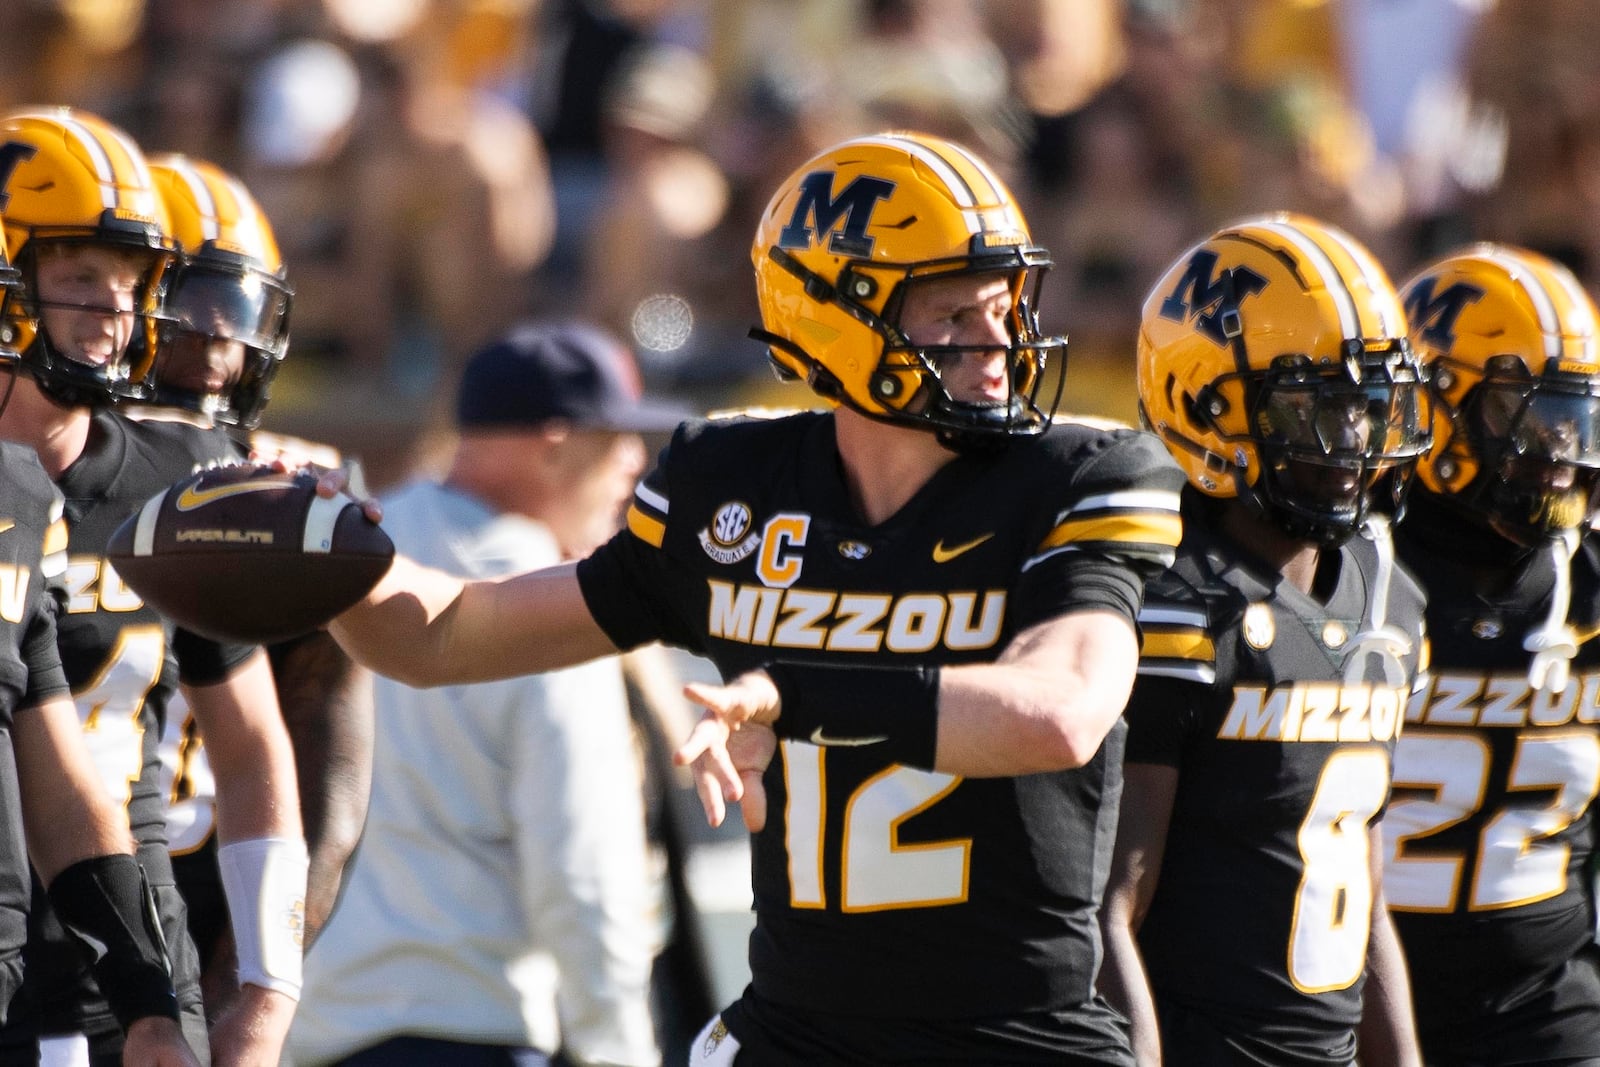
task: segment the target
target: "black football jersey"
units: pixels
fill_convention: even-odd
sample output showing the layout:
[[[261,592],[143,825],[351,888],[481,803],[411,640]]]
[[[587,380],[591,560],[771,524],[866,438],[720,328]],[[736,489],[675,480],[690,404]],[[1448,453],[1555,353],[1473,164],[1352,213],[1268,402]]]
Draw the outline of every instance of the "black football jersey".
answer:
[[[68,692],[56,647],[54,597],[66,565],[67,536],[59,496],[32,450],[9,442],[0,442],[0,1020],[21,983],[31,879],[21,816],[22,803],[10,730],[15,717],[46,699]]]
[[[1412,699],[1396,756],[1393,797],[1386,822],[1385,892],[1410,966],[1419,1029],[1431,1058],[1447,1061],[1481,1051],[1490,1034],[1516,1033],[1518,1006],[1536,999],[1578,954],[1591,953],[1595,932],[1595,801],[1600,789],[1600,641],[1600,536],[1586,535],[1571,563],[1569,620],[1581,640],[1567,686],[1558,694],[1531,688],[1525,637],[1548,616],[1557,571],[1547,550],[1527,553],[1495,596],[1479,593],[1456,548],[1464,534],[1462,519],[1422,499],[1397,531],[1398,548],[1427,588],[1432,678]],[[1530,1020],[1519,1044],[1534,1061],[1600,1056],[1600,992],[1589,985],[1583,1024],[1551,1027],[1548,1018]]]
[[[1153,436],[1062,424],[1042,438],[1015,443],[997,458],[956,457],[887,522],[871,527],[857,517],[841,472],[830,414],[801,414],[773,420],[730,420],[684,426],[636,492],[626,530],[579,567],[579,577],[593,616],[622,649],[660,639],[708,656],[727,678],[776,660],[834,664],[953,664],[992,661],[1020,629],[1076,609],[1112,609],[1133,618],[1145,576],[1158,570],[1177,542],[1179,473]],[[1087,766],[1073,771],[980,781],[889,764],[871,748],[784,741],[764,777],[770,818],[752,844],[757,923],[749,950],[756,994],[770,1001],[818,1012],[888,1019],[960,1020],[1089,1002],[1100,951],[1095,917],[1107,873],[1120,785],[1120,727]]]
[[[150,497],[207,463],[235,461],[224,437],[182,423],[133,421],[106,410],[95,414],[86,451],[55,481],[65,498],[65,517],[69,534],[65,605],[58,621],[58,647],[83,722],[88,746],[108,794],[127,810],[139,860],[153,886],[173,884],[165,827],[166,798],[157,748],[178,680],[203,686],[221,681],[253,651],[249,647],[225,646],[174,628],[125,585],[103,556],[111,533]],[[46,1033],[82,1030],[85,1014],[105,1015],[86,970],[87,956],[56,921],[41,890],[36,890],[25,981],[29,1007]],[[168,930],[169,939],[184,932]]]
[[[1369,830],[1384,808],[1390,780],[1391,752],[1422,651],[1422,595],[1416,583],[1396,565],[1385,536],[1359,535],[1323,559],[1326,597],[1310,597],[1206,526],[1205,509],[1184,507],[1184,540],[1173,569],[1149,586],[1140,619],[1143,641],[1140,673],[1128,706],[1128,762],[1174,766],[1179,777],[1159,879],[1138,938],[1158,1012],[1167,1004],[1202,1015],[1235,1045],[1273,1063],[1348,1063],[1353,1055],[1372,903]]]

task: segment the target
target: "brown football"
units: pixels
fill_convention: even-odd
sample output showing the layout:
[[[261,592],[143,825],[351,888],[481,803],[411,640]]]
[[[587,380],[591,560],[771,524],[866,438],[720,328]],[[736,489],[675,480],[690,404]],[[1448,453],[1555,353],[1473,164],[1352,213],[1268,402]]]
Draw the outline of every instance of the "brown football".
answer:
[[[389,569],[395,548],[385,532],[366,517],[359,503],[347,495],[318,497],[315,474],[240,464],[197,472],[153,497],[113,532],[106,556],[124,581],[150,605],[184,628],[215,639],[245,643],[266,643],[312,631],[361,599]]]

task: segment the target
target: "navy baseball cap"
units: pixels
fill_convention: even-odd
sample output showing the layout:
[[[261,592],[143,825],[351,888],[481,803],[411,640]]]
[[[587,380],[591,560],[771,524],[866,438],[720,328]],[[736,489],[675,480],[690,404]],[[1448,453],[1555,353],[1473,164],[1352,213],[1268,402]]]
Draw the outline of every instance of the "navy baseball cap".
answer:
[[[466,429],[523,428],[560,420],[582,429],[646,433],[671,431],[691,414],[686,408],[644,399],[634,359],[621,342],[599,327],[580,322],[525,323],[471,355],[464,368],[457,397],[457,424]]]

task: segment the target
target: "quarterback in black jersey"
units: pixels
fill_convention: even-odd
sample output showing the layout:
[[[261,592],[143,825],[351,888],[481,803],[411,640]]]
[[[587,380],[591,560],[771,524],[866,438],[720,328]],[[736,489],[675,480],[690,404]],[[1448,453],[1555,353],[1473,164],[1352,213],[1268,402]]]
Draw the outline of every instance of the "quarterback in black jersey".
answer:
[[[1182,511],[1184,534],[1173,569],[1150,585],[1141,614],[1142,658],[1129,706],[1125,801],[1104,916],[1108,957],[1101,988],[1131,1015],[1140,1063],[1315,1065],[1350,1064],[1360,1048],[1362,1064],[1416,1063],[1403,968],[1383,904],[1378,823],[1389,793],[1390,756],[1422,651],[1422,593],[1396,562],[1385,519],[1370,506],[1375,484],[1403,486],[1427,442],[1426,393],[1395,292],[1374,259],[1345,234],[1302,216],[1279,214],[1246,219],[1222,228],[1179,258],[1146,298],[1137,354],[1141,417],[1161,436],[1189,476]]]
[[[1593,304],[1571,272],[1535,252],[1478,244],[1426,265],[1402,288],[1414,346],[1430,369],[1435,398],[1435,445],[1422,462],[1406,520],[1396,528],[1397,548],[1427,588],[1432,679],[1411,701],[1395,762],[1394,795],[1387,820],[1386,893],[1410,968],[1419,1035],[1426,1058],[1436,1064],[1600,1064],[1600,949],[1595,945],[1595,801],[1600,789],[1600,612],[1600,541],[1591,528],[1600,480],[1600,324]]]
[[[65,603],[58,625],[58,645],[103,789],[127,811],[140,862],[160,912],[187,1034],[197,1056],[275,1058],[292,1014],[295,990],[271,976],[248,976],[250,994],[207,1035],[197,984],[198,969],[166,850],[165,799],[156,751],[171,694],[182,682],[217,769],[223,837],[237,841],[301,839],[293,763],[264,652],[228,647],[176,630],[129,591],[102,557],[111,532],[151,495],[203,465],[235,458],[217,435],[188,426],[131,422],[107,408],[109,401],[136,391],[154,355],[163,278],[176,253],[163,231],[165,214],[142,155],[128,136],[92,116],[66,109],[28,109],[0,115],[0,148],[13,158],[4,223],[7,247],[24,283],[4,322],[20,352],[3,377],[0,437],[31,445],[63,494],[69,535]],[[120,1062],[123,1031],[86,968],[90,955],[63,931],[58,915],[35,895],[22,994],[0,1038],[25,1057],[28,1042],[48,1045],[51,1057],[84,1040],[95,1064]],[[303,906],[303,879],[290,907],[277,892],[260,892],[251,911],[264,925],[298,924]],[[297,972],[298,946],[281,973]]]
[[[1096,923],[1120,792],[1121,713],[1138,657],[1133,623],[1146,577],[1166,564],[1177,541],[1180,473],[1149,434],[1049,424],[1054,405],[1040,406],[1048,353],[1063,342],[1038,335],[1033,302],[1047,255],[1030,241],[1015,202],[985,164],[957,145],[920,134],[881,134],[843,143],[806,163],[783,184],[766,211],[752,250],[765,329],[756,332],[780,367],[840,406],[833,412],[685,424],[634,496],[625,531],[584,561],[501,582],[463,584],[400,560],[366,602],[334,621],[334,633],[365,662],[412,684],[474,680],[557,666],[659,639],[707,654],[728,682],[687,689],[708,710],[676,758],[692,763],[712,821],[742,795],[754,839],[756,929],[751,941],[752,986],[691,1044],[693,1064],[1132,1063],[1123,1021],[1093,993],[1100,948]]]

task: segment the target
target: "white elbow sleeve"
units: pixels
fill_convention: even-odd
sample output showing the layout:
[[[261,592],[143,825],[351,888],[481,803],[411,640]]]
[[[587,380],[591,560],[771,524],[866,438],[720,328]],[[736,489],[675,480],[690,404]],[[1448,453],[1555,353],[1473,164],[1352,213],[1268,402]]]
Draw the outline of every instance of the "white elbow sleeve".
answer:
[[[240,982],[262,986],[298,1000],[301,988],[305,901],[309,864],[307,847],[301,838],[253,838],[222,845],[218,852],[220,870],[232,918],[232,926],[237,946]]]

